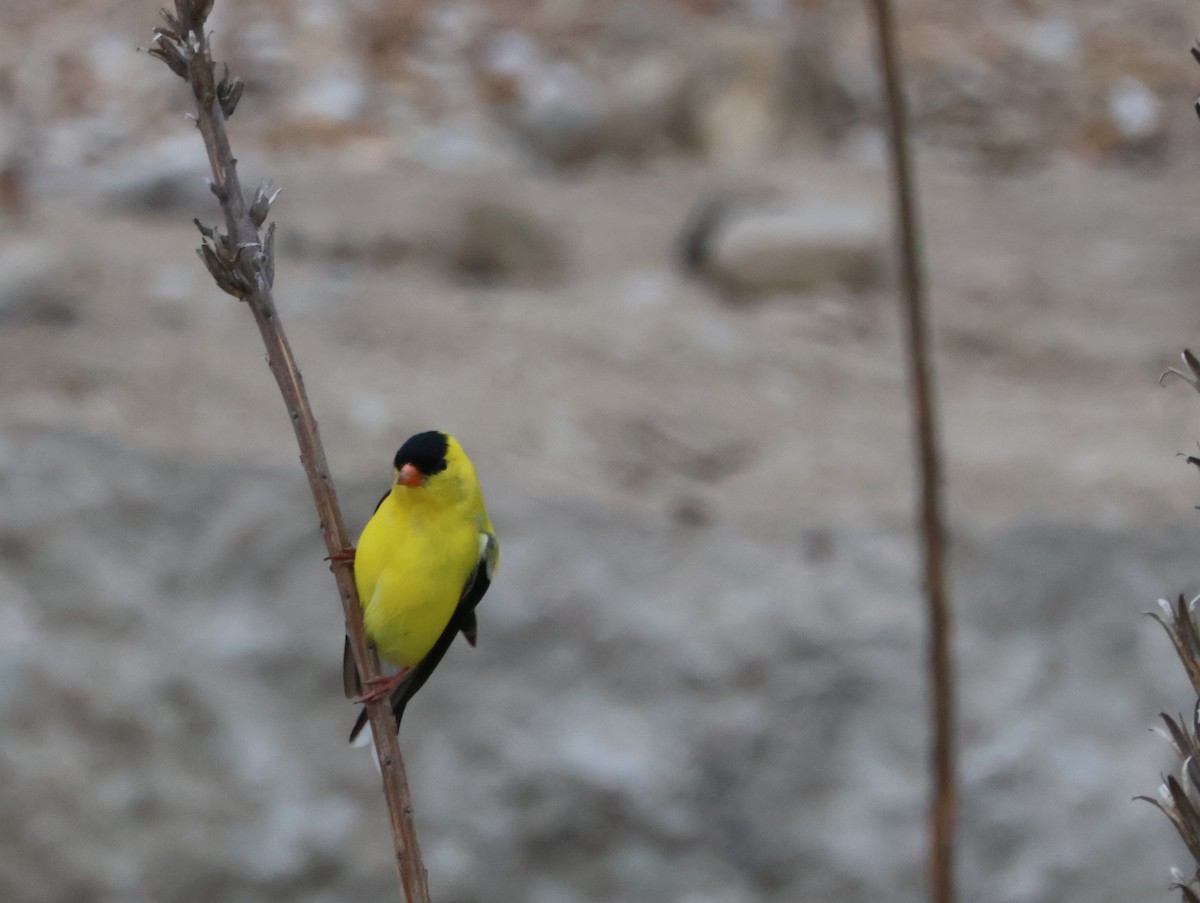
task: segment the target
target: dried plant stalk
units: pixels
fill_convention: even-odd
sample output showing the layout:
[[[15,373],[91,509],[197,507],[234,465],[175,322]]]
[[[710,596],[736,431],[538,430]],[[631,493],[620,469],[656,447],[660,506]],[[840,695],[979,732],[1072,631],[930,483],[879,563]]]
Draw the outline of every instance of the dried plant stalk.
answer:
[[[1142,796],[1137,798],[1150,802],[1162,811],[1175,827],[1197,866],[1190,877],[1174,868],[1172,888],[1179,890],[1185,903],[1200,903],[1200,755],[1200,699],[1197,698],[1191,719],[1160,714],[1166,729],[1158,731],[1171,743],[1180,760],[1179,777],[1168,775],[1160,785],[1157,798]],[[1200,631],[1195,614],[1197,598],[1188,603],[1181,593],[1173,605],[1165,599],[1159,599],[1160,612],[1148,612],[1165,630],[1190,681],[1193,690],[1200,698]],[[1200,392],[1200,361],[1190,349],[1184,348],[1181,356],[1184,369],[1169,368],[1158,378],[1161,386],[1171,374]],[[1190,48],[1193,59],[1200,64],[1200,43]],[[1187,463],[1200,466],[1200,457],[1186,456]],[[1200,115],[1200,99],[1194,107]]]
[[[934,392],[927,336],[925,295],[920,236],[907,130],[907,115],[891,0],[872,0],[878,38],[879,60],[886,90],[890,155],[906,327],[906,345],[920,488],[919,526],[924,559],[924,577],[929,625],[928,650],[932,734],[932,789],[929,816],[929,881],[933,903],[953,903],[955,896],[953,844],[957,807],[955,688],[952,649],[953,625],[946,576],[941,490],[942,479]]]
[[[1193,706],[1192,717],[1160,715],[1165,727],[1159,731],[1171,744],[1180,760],[1179,776],[1169,775],[1164,778],[1156,797],[1141,796],[1137,798],[1154,804],[1173,824],[1197,866],[1189,877],[1179,870],[1173,870],[1174,881],[1172,887],[1179,890],[1185,903],[1200,903],[1200,789],[1200,698]],[[1195,615],[1196,599],[1188,603],[1181,594],[1173,605],[1165,599],[1159,600],[1161,611],[1146,613],[1163,627],[1174,647],[1196,694],[1200,697],[1200,630]]]
[[[212,170],[212,188],[224,215],[226,232],[198,224],[203,240],[198,252],[219,287],[248,304],[266,347],[268,365],[278,384],[293,425],[342,602],[352,652],[360,674],[368,680],[380,674],[378,655],[366,638],[350,559],[343,553],[348,544],[343,521],[316,424],[302,380],[274,305],[271,289],[274,277],[274,223],[268,225],[265,238],[259,236],[276,193],[263,186],[248,205],[239,181],[224,122],[235,113],[244,85],[226,72],[219,80],[204,28],[214,0],[175,0],[175,14],[163,10],[165,25],[156,28],[153,46],[148,51],[191,85],[197,106],[197,126],[202,134]],[[411,800],[404,765],[397,743],[395,721],[386,699],[367,706],[379,765],[402,889],[407,903],[428,903],[429,893],[414,826]]]

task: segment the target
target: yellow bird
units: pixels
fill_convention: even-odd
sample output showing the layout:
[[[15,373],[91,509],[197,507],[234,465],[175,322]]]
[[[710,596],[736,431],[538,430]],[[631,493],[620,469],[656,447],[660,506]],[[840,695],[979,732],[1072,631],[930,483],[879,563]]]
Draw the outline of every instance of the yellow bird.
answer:
[[[411,436],[395,455],[393,483],[362,532],[354,557],[354,573],[367,633],[383,660],[402,669],[394,676],[377,679],[366,695],[346,641],[343,674],[347,696],[366,703],[389,696],[398,726],[409,700],[426,682],[460,631],[473,647],[476,639],[475,609],[489,587],[499,563],[499,547],[473,466],[458,441],[444,432],[430,431]],[[352,743],[367,721],[365,707],[350,734]]]

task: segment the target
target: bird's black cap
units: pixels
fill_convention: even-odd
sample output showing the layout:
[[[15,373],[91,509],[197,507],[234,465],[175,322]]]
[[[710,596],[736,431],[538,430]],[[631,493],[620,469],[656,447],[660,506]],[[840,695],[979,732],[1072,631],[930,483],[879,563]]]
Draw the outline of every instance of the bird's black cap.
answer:
[[[427,477],[440,473],[447,468],[448,443],[446,434],[438,431],[427,431],[412,436],[401,446],[396,455],[394,465],[397,470],[406,464],[411,464]]]

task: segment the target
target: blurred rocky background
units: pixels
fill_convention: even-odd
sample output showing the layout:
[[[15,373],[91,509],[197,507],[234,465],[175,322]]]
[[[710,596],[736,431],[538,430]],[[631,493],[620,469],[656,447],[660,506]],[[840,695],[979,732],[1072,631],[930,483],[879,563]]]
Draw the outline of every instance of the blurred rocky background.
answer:
[[[393,450],[411,432],[436,426],[458,434],[478,464],[504,553],[499,578],[481,610],[479,649],[456,648],[410,710],[402,737],[434,899],[445,903],[717,902],[922,900],[928,742],[909,436],[893,286],[879,88],[866,5],[802,0],[219,1],[213,21],[217,51],[248,84],[231,129],[245,179],[279,184],[277,298],[319,416],[349,523],[357,530],[388,481]],[[341,616],[289,428],[248,313],[215,289],[195,256],[194,216],[216,220],[184,86],[145,53],[159,3],[7,0],[0,7],[0,900],[33,903],[394,900],[398,896],[377,778],[366,754],[343,745],[354,711],[340,695]],[[1154,383],[1200,329],[1198,70],[1186,50],[1199,25],[1191,3],[901,2],[900,9],[923,190],[947,459],[961,692],[963,898],[984,903],[1159,901],[1186,854],[1163,817],[1132,796],[1153,791],[1171,756],[1148,726],[1188,704],[1187,686],[1159,629],[1139,615],[1159,596],[1200,590],[1200,484],[1179,457],[1200,438],[1200,400],[1185,386]]]

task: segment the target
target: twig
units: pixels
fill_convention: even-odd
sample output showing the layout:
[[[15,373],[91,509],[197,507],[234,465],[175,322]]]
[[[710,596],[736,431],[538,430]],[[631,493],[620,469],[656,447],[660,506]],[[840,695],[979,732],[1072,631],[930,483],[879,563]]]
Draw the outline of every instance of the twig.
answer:
[[[899,247],[906,320],[906,339],[912,407],[917,444],[921,490],[919,520],[924,557],[924,578],[929,620],[928,654],[933,738],[930,817],[929,880],[933,903],[953,903],[955,896],[954,863],[954,834],[957,808],[955,698],[952,646],[953,626],[945,572],[944,532],[941,498],[941,472],[934,393],[927,344],[924,283],[914,187],[907,135],[907,116],[891,0],[872,0],[878,33],[879,60],[886,90],[892,179],[895,197],[897,241]]]
[[[243,83],[226,72],[219,81],[204,28],[214,0],[175,0],[175,15],[162,11],[166,24],[155,29],[154,46],[148,51],[191,85],[197,106],[197,125],[203,137],[213,175],[211,187],[224,213],[226,233],[197,224],[203,237],[199,253],[220,288],[248,303],[266,347],[268,365],[278,384],[293,425],[342,602],[354,660],[364,680],[379,676],[379,657],[366,638],[351,565],[341,553],[349,544],[317,427],[300,374],[275,309],[271,291],[274,275],[273,222],[262,240],[259,233],[276,193],[262,186],[248,206],[241,187],[224,123],[236,110]],[[368,706],[402,888],[407,903],[428,903],[429,894],[413,821],[411,800],[404,765],[397,743],[395,720],[385,699]]]

